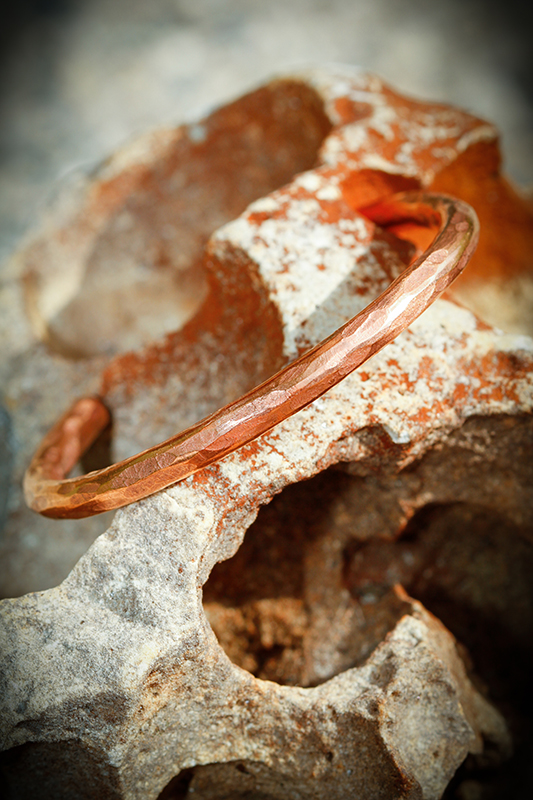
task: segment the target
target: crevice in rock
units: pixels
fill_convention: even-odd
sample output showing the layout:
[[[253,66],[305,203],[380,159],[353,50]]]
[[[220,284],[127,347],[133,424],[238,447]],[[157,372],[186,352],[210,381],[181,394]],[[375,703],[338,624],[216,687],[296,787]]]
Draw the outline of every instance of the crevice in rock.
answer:
[[[407,610],[392,589],[398,583],[438,617],[471,652],[479,682],[504,709],[515,705],[524,687],[526,665],[531,662],[532,603],[530,577],[533,567],[533,545],[525,507],[531,480],[529,464],[531,421],[527,416],[511,424],[504,417],[472,418],[403,471],[393,471],[390,463],[367,477],[346,473],[340,464],[307,481],[290,486],[261,509],[234,558],[216,565],[203,589],[206,614],[223,648],[234,662],[259,677],[283,684],[313,686],[348,668],[362,663]],[[505,488],[512,481],[512,496]]]
[[[63,741],[59,742],[29,742],[6,751],[0,755],[0,780],[1,796],[6,800],[33,800],[36,795],[35,786],[39,786],[38,795],[41,800],[91,800],[96,797],[101,797],[107,800],[119,800],[122,796],[120,781],[115,769],[111,768],[104,752],[75,741]],[[58,783],[57,774],[62,775],[62,781]],[[71,767],[76,764],[76,771]]]
[[[306,481],[289,486],[267,506],[261,509],[257,519],[247,532],[242,546],[233,558],[216,565],[204,587],[204,606],[208,618],[222,646],[234,662],[260,678],[290,685],[313,686],[364,660],[406,611],[406,605],[391,591],[384,592],[377,604],[372,626],[368,625],[364,604],[351,597],[345,585],[343,547],[347,540],[358,536],[357,518],[346,513],[346,504],[357,495],[361,480],[332,469]]]
[[[194,776],[194,769],[185,769],[172,779],[158,796],[157,800],[184,800],[187,796],[190,784]]]
[[[483,763],[471,755],[444,796],[450,798],[463,798],[469,796],[490,797],[522,797],[515,775],[525,776],[529,768],[532,744],[528,723],[532,713],[529,685],[533,662],[533,593],[531,582],[533,567],[533,545],[524,531],[506,517],[488,508],[472,503],[428,504],[420,509],[409,522],[401,538],[394,542],[372,541],[357,547],[351,546],[346,553],[348,584],[352,593],[359,598],[383,592],[391,579],[402,583],[408,592],[439,618],[468,650],[460,648],[474,684],[500,708],[510,725],[516,745],[515,757],[508,763],[495,769],[490,763],[490,746],[483,747]]]

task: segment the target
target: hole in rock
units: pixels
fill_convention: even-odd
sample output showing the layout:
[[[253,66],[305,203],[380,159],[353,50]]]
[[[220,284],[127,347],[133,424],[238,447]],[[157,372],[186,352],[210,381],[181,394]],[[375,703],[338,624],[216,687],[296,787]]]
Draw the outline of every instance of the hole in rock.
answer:
[[[313,686],[348,668],[362,663],[410,607],[392,588],[399,584],[436,614],[470,652],[476,669],[494,701],[509,706],[517,721],[522,713],[518,699],[531,663],[533,618],[531,507],[533,429],[529,417],[508,418],[501,416],[471,418],[418,461],[398,472],[394,464],[399,454],[378,428],[362,431],[358,434],[376,456],[361,463],[338,465],[306,481],[288,487],[262,508],[234,557],[215,566],[204,588],[205,612],[222,646],[235,663],[261,678],[292,685]],[[380,675],[375,678],[385,684],[394,676]]]
[[[357,535],[358,495],[361,480],[334,469],[330,469],[307,481],[289,486],[260,511],[235,556],[216,565],[204,587],[204,607],[211,626],[232,661],[260,678],[284,684],[307,686],[315,685],[364,660],[404,613],[406,605],[393,591],[384,591],[374,604],[370,612],[351,596],[345,585],[343,551],[346,541]]]
[[[80,358],[103,354],[110,355],[134,349],[181,327],[196,312],[206,295],[207,284],[201,263],[204,246],[212,231],[241,214],[250,203],[289,182],[295,174],[314,167],[319,147],[331,127],[318,94],[298,81],[277,81],[219,109],[201,123],[173,131],[158,132],[136,147],[144,150],[128,167],[112,166],[125,156],[120,154],[101,172],[71,223],[35,243],[28,251],[25,285],[28,312],[36,329],[53,350],[67,357]]]
[[[491,748],[488,742],[481,759],[468,759],[445,796],[463,797],[461,786],[467,782],[478,783],[478,797],[523,796],[508,793],[509,787],[517,785],[516,775],[527,780],[532,742],[528,724],[533,708],[530,698],[529,685],[533,667],[533,543],[529,532],[490,508],[470,502],[426,505],[414,515],[400,538],[395,542],[371,541],[365,544],[350,543],[345,552],[345,576],[351,593],[360,599],[382,593],[394,582],[402,583],[409,595],[418,599],[448,627],[457,639],[468,668],[474,669],[473,680],[504,713],[514,737],[516,749],[511,761],[488,771]]]
[[[5,800],[34,800],[37,796],[41,800],[94,800],[95,796],[112,800],[120,800],[121,794],[120,781],[103,752],[79,742],[62,741],[60,742],[29,742],[10,749],[0,754],[0,796]]]
[[[531,583],[533,568],[533,546],[520,528],[506,517],[480,505],[466,503],[429,504],[416,512],[397,541],[372,540],[366,543],[350,543],[344,552],[346,581],[351,594],[360,598],[381,593],[395,583],[401,583],[410,595],[418,599],[450,628],[459,641],[467,643],[478,671],[491,687],[491,696],[497,699],[520,685],[519,675],[533,652],[533,587]],[[515,656],[510,660],[507,655],[514,652]]]
[[[194,769],[185,769],[172,779],[158,796],[157,800],[183,800],[187,797],[191,781],[194,775]]]
[[[389,173],[374,169],[361,169],[349,174],[347,178],[341,182],[342,194],[349,206],[356,210],[362,209],[375,203],[392,194],[409,191],[415,191],[421,188],[419,179],[408,177],[399,174]]]
[[[370,798],[407,798],[413,782],[401,772],[387,751],[371,722],[362,718],[355,727],[351,712],[332,712],[332,723],[336,726],[338,739],[334,751],[327,750],[321,738],[316,746],[316,736],[309,732],[309,719],[306,713],[299,716],[295,708],[292,724],[308,732],[307,745],[295,754],[299,769],[293,769],[281,760],[271,759],[269,764],[259,760],[244,760],[224,761],[201,764],[187,771],[188,792],[185,796],[179,783],[182,773],[167,786],[157,800],[180,800],[184,797],[200,797],[206,800],[275,800],[280,797],[293,798],[325,798],[329,797]],[[272,731],[279,749],[294,747],[290,723],[288,728]],[[342,777],[349,776],[351,785],[346,794],[331,791],[332,782]],[[359,769],[345,766],[353,757],[354,751],[359,754]]]

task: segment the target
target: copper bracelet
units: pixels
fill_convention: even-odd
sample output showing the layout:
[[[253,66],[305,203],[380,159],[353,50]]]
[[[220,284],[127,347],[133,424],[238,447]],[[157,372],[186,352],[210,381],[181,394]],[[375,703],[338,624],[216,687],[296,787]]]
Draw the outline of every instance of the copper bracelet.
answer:
[[[95,397],[79,399],[45,437],[30,464],[24,479],[25,500],[33,510],[50,517],[79,518],[118,508],[151,495],[183,479],[241,447],[308,405],[344,378],[401,333],[446,289],[465,267],[476,246],[479,226],[475,212],[464,202],[445,196],[415,193],[393,196],[361,211],[376,224],[390,226],[412,221],[439,225],[439,231],[430,247],[375,300],[333,334],[240,398],[166,441],[114,465],[78,477],[64,479],[86,449],[109,423],[110,415],[102,399]]]

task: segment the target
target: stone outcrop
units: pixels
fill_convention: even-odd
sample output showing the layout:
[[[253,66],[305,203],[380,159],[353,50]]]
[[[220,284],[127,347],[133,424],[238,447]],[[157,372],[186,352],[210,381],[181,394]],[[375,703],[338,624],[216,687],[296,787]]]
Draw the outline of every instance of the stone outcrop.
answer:
[[[484,297],[528,284],[532,208],[497,172],[497,134],[492,126],[456,109],[404,99],[371,75],[322,71],[275,81],[188,128],[156,133],[113,157],[44,223],[43,230],[15,257],[3,287],[4,321],[12,333],[4,355],[5,407],[12,417],[15,479],[42,433],[76,394],[100,391],[113,412],[112,458],[121,458],[164,439],[247,390],[368,304],[430,239],[433,232],[409,225],[381,231],[364,216],[364,207],[390,192],[419,187],[444,189],[473,203],[483,230],[479,252],[455,294],[439,301],[392,344],[316,402],[256,441],[167,491],[117,512],[112,520],[45,521],[25,511],[15,489],[6,526],[4,591],[48,590],[2,602],[3,766],[14,796],[75,797],[155,798],[164,790],[167,797],[298,797],[439,798],[467,754],[478,766],[504,761],[510,750],[509,727],[472,678],[468,654],[420,599],[471,649],[489,690],[503,691],[499,670],[482,670],[489,645],[530,654],[531,605],[527,580],[532,562],[533,340],[491,326],[502,309],[465,307],[480,286]],[[42,579],[28,567],[31,544],[51,565]],[[527,331],[527,291],[510,327]],[[495,244],[501,232],[515,235],[505,255]],[[85,467],[97,465],[103,455],[95,449]],[[471,631],[488,616],[493,627]]]

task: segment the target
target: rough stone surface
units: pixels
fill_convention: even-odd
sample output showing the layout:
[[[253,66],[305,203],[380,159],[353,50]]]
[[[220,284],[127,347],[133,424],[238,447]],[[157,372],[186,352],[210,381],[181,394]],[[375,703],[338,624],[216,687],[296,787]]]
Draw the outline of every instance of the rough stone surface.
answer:
[[[164,493],[123,509],[58,587],[2,603],[4,771],[18,796],[81,797],[149,798],[158,796],[235,797],[440,797],[468,752],[478,767],[500,763],[509,753],[509,734],[503,718],[469,679],[470,660],[443,624],[400,587],[425,600],[470,647],[489,690],[506,702],[501,660],[484,669],[490,640],[530,657],[532,536],[533,342],[527,335],[502,332],[450,299],[439,301],[391,345],[316,402],[260,439]],[[487,233],[472,274],[481,281],[496,209],[483,201],[486,178],[529,220],[530,208],[493,169],[497,132],[488,124],[456,110],[407,100],[365,73],[324,71],[275,82],[185,130],[161,133],[117,156],[81,189],[77,202],[52,215],[41,233],[15,259],[3,288],[9,323],[16,332],[2,368],[9,381],[4,400],[17,441],[14,475],[57,412],[58,391],[67,406],[75,392],[102,390],[114,413],[113,457],[123,457],[171,434],[241,393],[354,314],[380,292],[428,238],[427,230],[377,230],[358,210],[391,191],[449,182],[457,194],[479,195]],[[130,268],[143,295],[143,268],[166,295],[170,284],[201,287],[199,308],[185,292],[180,329],[163,335],[167,323],[153,314],[117,338],[99,325],[94,292],[114,259],[120,262],[116,288],[107,282],[105,294],[120,297]],[[79,536],[74,562],[105,524],[99,519],[61,523],[31,516],[13,493],[4,547],[6,565],[23,564],[28,543]],[[524,228],[504,267],[494,260],[486,281],[526,273]],[[15,593],[28,587],[22,572],[3,581]],[[483,618],[496,620],[487,633]]]

